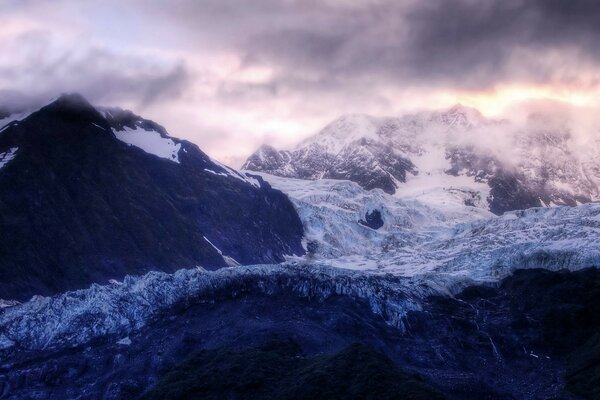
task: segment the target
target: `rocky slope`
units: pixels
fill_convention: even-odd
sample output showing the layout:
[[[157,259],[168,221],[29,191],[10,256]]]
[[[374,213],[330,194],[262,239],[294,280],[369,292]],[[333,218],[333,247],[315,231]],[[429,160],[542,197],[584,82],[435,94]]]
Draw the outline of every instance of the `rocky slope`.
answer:
[[[345,116],[331,123],[316,135],[302,142],[293,150],[279,151],[265,144],[248,158],[242,169],[263,172],[279,176],[313,180],[323,178],[352,180],[367,190],[378,188],[389,194],[397,193],[401,198],[407,192],[439,187],[468,194],[464,204],[480,206],[497,214],[512,210],[549,205],[574,205],[599,199],[600,165],[597,155],[600,149],[600,136],[597,131],[587,133],[592,139],[582,147],[569,124],[563,121],[555,122],[552,115],[532,114],[524,125],[519,125],[503,120],[485,119],[477,110],[458,105],[446,111],[426,112],[390,118],[377,118],[364,115]]]
[[[239,173],[211,159],[194,144],[170,137],[160,125],[119,109],[96,109],[80,96],[66,95],[30,114],[14,115],[4,119],[0,134],[0,298],[23,300],[35,294],[46,295],[123,277],[127,274],[141,273],[151,270],[174,271],[183,267],[201,266],[211,269],[237,264],[282,262],[285,255],[301,253],[302,226],[292,205],[285,196],[262,181]]]

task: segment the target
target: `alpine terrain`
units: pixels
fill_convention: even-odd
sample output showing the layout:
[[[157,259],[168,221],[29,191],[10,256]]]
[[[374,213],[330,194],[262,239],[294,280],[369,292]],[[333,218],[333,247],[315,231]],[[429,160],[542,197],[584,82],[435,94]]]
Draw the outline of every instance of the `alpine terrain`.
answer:
[[[470,136],[514,127],[505,121],[492,121],[467,108],[388,119],[354,116],[341,118],[290,152],[263,146],[238,172],[211,159],[191,143],[170,137],[162,126],[120,109],[94,107],[78,95],[67,95],[28,115],[5,118],[0,136],[0,197],[1,219],[0,398],[65,399],[309,399],[597,399],[600,382],[598,333],[600,329],[600,204],[596,203],[598,167],[592,153],[576,153],[569,131],[542,130],[538,116],[532,116],[527,131],[508,132],[515,154],[508,155],[474,145]]]
[[[277,150],[268,145],[261,146],[245,163],[242,169],[265,172],[277,176],[305,179],[337,179],[354,181],[367,190],[378,188],[387,193],[401,195],[419,193],[427,194],[430,190],[439,188],[463,197],[464,204],[481,207],[497,214],[512,210],[553,205],[573,205],[598,200],[600,195],[600,139],[596,138],[583,145],[573,135],[567,119],[544,113],[532,113],[522,125],[503,120],[487,119],[473,108],[457,105],[444,111],[424,112],[389,118],[377,118],[365,115],[348,115],[335,120],[314,136],[305,140],[292,150]]]

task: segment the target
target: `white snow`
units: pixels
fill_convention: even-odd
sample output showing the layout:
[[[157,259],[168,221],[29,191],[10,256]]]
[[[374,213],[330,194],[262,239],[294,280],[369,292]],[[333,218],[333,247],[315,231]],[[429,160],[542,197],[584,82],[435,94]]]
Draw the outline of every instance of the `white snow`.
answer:
[[[369,273],[408,276],[426,276],[428,280],[439,281],[442,286],[450,287],[458,282],[498,280],[515,269],[532,267],[576,269],[598,264],[600,253],[600,204],[588,204],[576,207],[535,208],[496,216],[482,208],[466,206],[460,202],[443,200],[442,191],[432,190],[424,199],[411,193],[405,199],[401,193],[389,195],[379,190],[366,191],[351,181],[326,180],[308,181],[260,174],[275,188],[281,190],[291,198],[304,225],[306,240],[317,245],[315,252],[303,258],[289,258],[301,262],[318,262],[344,269],[361,270]],[[377,231],[358,224],[368,210],[379,209],[385,225]],[[439,193],[441,198],[434,198],[432,193]]]
[[[125,346],[128,346],[132,344],[132,342],[128,335],[127,337],[123,338],[118,341],[117,340],[117,344]]]
[[[211,161],[219,167],[223,169],[226,172],[217,172],[213,170],[205,168],[204,170],[213,174],[222,176],[231,177],[240,180],[245,183],[249,184],[258,188],[260,188],[260,182],[256,179],[250,176],[243,172],[240,172],[226,165],[221,163],[217,160],[211,159]]]
[[[432,144],[427,147],[427,150],[412,159],[419,173],[415,175],[407,174],[407,182],[397,184],[396,196],[403,199],[413,199],[435,207],[442,207],[446,210],[451,207],[455,209],[464,209],[465,200],[472,200],[474,205],[487,210],[488,206],[487,200],[490,193],[490,187],[485,183],[475,181],[474,177],[463,175],[453,176],[444,172],[450,168],[450,162],[446,157],[445,148],[439,145]]]
[[[0,309],[11,307],[17,305],[21,303],[15,300],[8,300],[0,299]]]
[[[377,133],[381,121],[376,118],[360,114],[351,114],[337,119],[327,126],[316,135],[300,143],[297,148],[302,148],[307,146],[316,144],[322,147],[327,153],[336,154],[340,152],[347,144],[363,138],[368,139],[379,140]]]
[[[231,257],[223,254],[223,252],[218,248],[205,236],[202,237],[222,256],[222,257],[226,264],[231,267],[236,267],[241,265],[241,264]]]
[[[11,123],[20,121],[26,118],[34,112],[36,110],[27,110],[29,111],[25,111],[18,113],[12,114],[2,119],[0,119],[0,132],[4,131]]]
[[[217,251],[219,255],[223,255],[222,251],[215,246],[208,238],[205,237],[207,236],[203,236],[203,237],[205,240],[207,242]]]
[[[157,156],[174,162],[179,163],[178,153],[181,148],[181,143],[175,143],[172,139],[163,137],[159,132],[153,131],[147,131],[137,126],[135,130],[126,126],[123,130],[113,130],[114,133],[117,139],[130,145],[138,147],[147,153],[152,154]]]
[[[215,175],[217,175],[226,177],[230,176],[228,174],[221,172],[217,172],[207,168],[204,169],[204,170]]]
[[[0,153],[0,170],[4,167],[12,160],[16,157],[16,153],[18,149],[18,147],[13,147],[8,150],[8,151]]]

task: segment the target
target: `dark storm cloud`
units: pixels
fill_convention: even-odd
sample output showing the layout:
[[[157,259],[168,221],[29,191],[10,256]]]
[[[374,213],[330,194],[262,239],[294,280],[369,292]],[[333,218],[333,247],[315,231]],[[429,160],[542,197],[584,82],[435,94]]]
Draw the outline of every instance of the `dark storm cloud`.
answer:
[[[143,31],[177,31],[174,45],[193,51],[232,51],[240,57],[244,66],[266,65],[273,69],[272,81],[261,85],[246,85],[249,91],[277,95],[286,90],[314,90],[333,91],[368,88],[375,83],[409,87],[483,88],[507,81],[542,83],[577,80],[579,69],[573,73],[573,66],[589,65],[596,67],[600,57],[597,44],[600,40],[600,2],[583,0],[472,0],[406,1],[386,0],[359,1],[271,0],[240,1],[228,0],[175,0],[168,3],[144,0],[114,3],[125,9],[122,19],[103,22],[109,30],[130,22],[130,17],[135,14]],[[63,88],[79,87],[91,97],[118,98],[128,95],[136,96],[141,103],[149,103],[162,96],[176,96],[188,84],[189,74],[182,64],[157,67],[150,61],[116,53],[109,49],[90,48],[87,55],[74,57],[68,47],[58,54],[45,52],[43,36],[33,32],[19,39],[26,42],[21,51],[24,63],[1,71],[6,78],[25,73],[43,78],[42,89],[51,82]],[[62,0],[55,4],[79,16],[83,15],[81,2]],[[34,8],[38,1],[8,1],[1,10]],[[218,91],[225,96],[243,90],[244,84],[224,82]],[[110,8],[111,1],[97,3],[100,7]]]
[[[188,26],[197,27],[198,36],[211,35],[211,42],[226,46],[233,46],[249,65],[262,63],[277,66],[279,84],[298,82],[300,74],[324,82],[378,79],[392,83],[414,85],[447,85],[451,87],[477,88],[515,79],[520,81],[543,82],[570,79],[567,67],[581,60],[595,65],[600,59],[597,43],[600,38],[600,2],[581,0],[488,0],[390,1],[357,2],[269,1],[178,1],[171,11],[179,20],[188,20]],[[546,57],[552,52],[559,52],[550,61]]]
[[[568,58],[575,56],[587,61],[599,62],[600,55],[597,45],[600,35],[600,2],[577,0],[562,1],[554,0],[455,1],[441,1],[435,8],[424,2],[407,14],[411,27],[408,50],[411,69],[414,74],[439,78],[445,76],[465,82],[488,84],[497,80],[524,79],[541,82],[555,78],[554,74],[562,65],[577,61]],[[546,65],[535,57],[550,51],[564,52],[565,59],[553,59],[554,64]],[[515,68],[510,57],[518,50],[530,56]]]

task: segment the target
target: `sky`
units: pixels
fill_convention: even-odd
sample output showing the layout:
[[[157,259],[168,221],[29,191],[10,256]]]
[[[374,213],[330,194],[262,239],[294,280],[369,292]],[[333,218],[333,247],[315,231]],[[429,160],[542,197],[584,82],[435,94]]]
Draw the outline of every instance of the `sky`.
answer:
[[[79,92],[96,105],[124,107],[165,126],[172,135],[193,141],[210,155],[237,168],[261,143],[287,149],[344,113],[364,113],[379,116],[389,116],[425,109],[441,109],[460,103],[477,108],[485,115],[497,117],[530,102],[551,101],[592,109],[600,107],[600,2],[579,0],[245,0],[52,0],[0,0],[0,105],[21,104],[49,99],[64,92]]]

